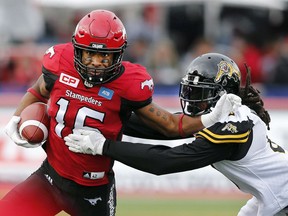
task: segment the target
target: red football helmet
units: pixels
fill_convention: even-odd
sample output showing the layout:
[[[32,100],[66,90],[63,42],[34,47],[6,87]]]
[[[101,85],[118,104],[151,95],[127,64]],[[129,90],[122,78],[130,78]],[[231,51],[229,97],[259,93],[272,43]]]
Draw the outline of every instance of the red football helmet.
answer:
[[[117,76],[120,72],[120,69],[124,51],[127,45],[127,36],[125,28],[123,24],[119,18],[113,13],[109,11],[105,10],[94,10],[88,14],[83,17],[79,22],[77,26],[73,35],[72,40],[74,47],[74,61],[75,67],[78,72],[85,82],[85,85],[89,87],[99,84],[107,83]],[[96,73],[96,67],[95,69],[95,73],[88,73],[88,71],[88,67],[82,63],[82,54],[83,50],[94,52],[109,53],[113,53],[113,61],[112,65],[106,68],[102,69],[97,69],[97,76]],[[90,67],[89,71],[91,71]]]

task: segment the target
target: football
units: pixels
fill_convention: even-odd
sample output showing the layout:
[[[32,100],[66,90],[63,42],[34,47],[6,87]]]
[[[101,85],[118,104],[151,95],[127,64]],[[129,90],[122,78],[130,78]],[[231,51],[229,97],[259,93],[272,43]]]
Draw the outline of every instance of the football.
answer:
[[[21,118],[19,124],[18,122],[18,126],[19,132],[21,137],[26,140],[31,144],[41,143],[47,139],[48,135],[49,121],[49,117],[47,111],[47,104],[41,102],[37,102],[28,106],[21,112],[20,117]]]

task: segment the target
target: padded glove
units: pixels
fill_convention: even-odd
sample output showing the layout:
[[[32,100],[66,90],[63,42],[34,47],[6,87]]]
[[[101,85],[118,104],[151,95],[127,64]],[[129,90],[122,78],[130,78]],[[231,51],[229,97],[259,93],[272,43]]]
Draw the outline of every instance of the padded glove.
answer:
[[[65,143],[68,147],[70,151],[77,153],[89,154],[96,155],[102,155],[104,143],[106,139],[105,138],[100,132],[96,131],[80,129],[75,129],[72,134],[67,135],[69,136],[64,137]]]
[[[32,144],[28,143],[27,141],[20,136],[18,128],[18,123],[19,123],[21,118],[18,116],[13,116],[8,123],[4,129],[4,130],[6,133],[10,138],[13,142],[19,146],[27,148],[35,148],[40,146],[44,143],[40,143]]]
[[[241,105],[241,101],[242,101],[240,97],[234,94],[230,94],[224,93],[217,102],[215,106],[210,113],[202,115],[201,118],[202,123],[204,126],[205,127],[209,127],[218,122],[224,117],[228,116],[230,114],[228,113],[235,112]]]

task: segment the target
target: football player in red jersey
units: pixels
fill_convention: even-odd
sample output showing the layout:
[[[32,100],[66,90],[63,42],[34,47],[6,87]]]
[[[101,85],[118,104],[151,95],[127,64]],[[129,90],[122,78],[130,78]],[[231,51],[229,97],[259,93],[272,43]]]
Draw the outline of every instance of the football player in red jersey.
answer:
[[[111,216],[115,215],[116,201],[115,185],[113,169],[113,160],[106,156],[78,154],[71,152],[65,144],[64,137],[80,129],[99,131],[107,138],[113,140],[121,140],[124,127],[132,112],[136,113],[145,123],[168,136],[189,135],[205,126],[211,125],[219,119],[223,113],[228,113],[232,110],[234,103],[240,103],[239,98],[221,100],[215,112],[195,118],[182,115],[172,114],[163,109],[152,102],[153,86],[153,80],[144,67],[140,65],[122,61],[123,55],[127,45],[127,38],[125,29],[120,19],[112,12],[105,10],[95,10],[84,16],[79,22],[72,37],[72,42],[53,46],[46,51],[43,60],[42,74],[36,82],[27,92],[22,99],[13,116],[6,126],[5,130],[8,135],[17,145],[25,147],[36,147],[41,145],[47,154],[47,158],[39,169],[26,180],[15,187],[0,201],[0,215],[54,215],[63,210],[72,215],[86,215]],[[20,137],[17,128],[21,111],[28,105],[40,101],[48,102],[49,106],[50,125],[48,139],[44,144],[32,145]]]

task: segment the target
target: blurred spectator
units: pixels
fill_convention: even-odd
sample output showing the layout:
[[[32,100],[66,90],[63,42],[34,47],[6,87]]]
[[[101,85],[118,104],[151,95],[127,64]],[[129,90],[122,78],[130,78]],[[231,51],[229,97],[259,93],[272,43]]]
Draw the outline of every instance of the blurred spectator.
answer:
[[[2,48],[0,58],[0,74],[1,90],[23,90],[28,85],[35,80],[41,70],[41,65],[37,64],[39,56],[36,51],[35,42],[43,36],[45,29],[45,21],[41,11],[39,9],[31,0],[0,0],[0,44]]]
[[[239,68],[242,73],[242,82],[245,82],[246,78],[246,71],[244,63],[245,64],[246,64],[250,67],[251,71],[251,79],[252,83],[262,83],[263,81],[263,77],[261,69],[262,57],[261,51],[254,45],[248,42],[246,38],[241,35],[235,35],[232,40],[230,51],[230,55],[232,59],[234,59],[239,67]]]
[[[280,57],[279,57],[275,67],[275,72],[274,83],[280,85],[287,85],[288,83],[288,35],[283,41],[283,42],[281,45],[281,52]]]
[[[15,85],[28,86],[35,82],[39,75],[41,71],[41,66],[40,68],[38,64],[37,66],[37,60],[34,58],[30,56],[24,56],[22,57],[16,57],[14,60],[15,64],[14,71],[14,76],[12,80],[12,83],[13,81]]]
[[[33,5],[31,0],[0,0],[0,44],[12,42],[35,41],[43,35],[44,31],[44,19],[41,12],[39,10],[35,5]]]
[[[1,85],[10,83],[10,81],[14,78],[15,64],[14,60],[11,58],[9,58],[5,60],[3,59],[0,63],[0,83],[3,84]]]
[[[129,14],[124,14],[127,15],[125,23],[127,33],[128,37],[128,48],[124,56],[124,60],[127,60],[136,63],[147,65],[149,60],[147,59],[150,51],[154,45],[158,43],[163,38],[162,34],[162,30],[164,27],[161,21],[159,9],[158,5],[150,4],[145,4],[142,8],[135,7],[134,11]]]
[[[230,10],[226,9],[220,18],[221,24],[215,34],[219,37],[212,41],[205,39],[201,28],[196,28],[194,21],[192,27],[183,24],[177,34],[186,35],[185,31],[191,31],[195,37],[187,39],[192,43],[187,53],[186,51],[189,46],[185,46],[185,54],[183,49],[176,49],[182,41],[173,41],[164,39],[168,31],[170,39],[176,32],[169,26],[168,17],[170,5],[165,7],[152,3],[123,8],[119,7],[119,14],[126,17],[125,23],[128,36],[128,48],[123,59],[147,66],[156,83],[171,85],[176,83],[184,76],[187,65],[194,57],[207,52],[219,52],[234,58],[242,71],[244,82],[246,77],[244,63],[248,64],[252,70],[252,83],[284,85],[288,83],[286,70],[288,58],[287,41],[276,38],[276,33],[271,31],[271,35],[265,34],[265,17],[263,12],[254,20],[253,10],[239,9]],[[76,24],[85,12],[86,8],[39,8],[33,0],[0,0],[0,43],[1,47],[0,54],[0,82],[1,86],[17,82],[20,85],[26,85],[34,79],[35,71],[40,71],[42,66],[38,63],[44,52],[31,54],[36,47],[31,48],[32,42],[49,47],[51,42],[66,42],[71,40],[71,34]],[[187,22],[184,18],[183,11],[191,12],[191,8],[202,8],[197,4],[191,4],[186,11],[186,6],[174,7],[173,19],[182,24]],[[203,25],[200,11],[197,15],[189,13],[187,18],[192,17],[196,19],[199,26]],[[11,53],[6,51],[12,45],[18,45],[11,48]],[[19,47],[27,46],[25,50],[19,51]],[[282,30],[287,33],[287,27]],[[272,41],[270,37],[275,37]],[[26,42],[31,45],[26,46]],[[198,40],[194,39],[200,36]]]
[[[280,51],[281,41],[280,42],[279,38],[275,38],[273,39],[272,39],[265,44],[262,50],[262,63],[261,67],[263,78],[263,83],[268,85],[273,83],[274,81],[276,66],[280,55]]]
[[[5,57],[0,58],[0,84],[1,90],[5,89],[6,90],[14,91],[23,90],[37,79],[41,72],[42,62],[41,64],[42,57],[44,53],[48,46],[43,46],[37,45],[33,43],[24,43],[20,45],[7,47],[6,49],[0,51],[5,52]]]
[[[181,75],[179,67],[179,57],[177,51],[173,42],[169,39],[162,39],[162,40],[155,44],[151,50],[150,51],[147,67],[155,82],[156,83],[167,85],[171,85],[176,84],[180,81],[181,77]]]
[[[133,43],[128,43],[128,46],[126,52],[125,50],[124,60],[126,60],[130,61],[134,63],[138,63],[144,65],[146,65],[147,61],[147,56],[149,48],[150,42],[147,38],[141,37],[138,38],[131,42]]]
[[[162,32],[161,30],[163,26],[161,25],[160,20],[159,7],[153,4],[148,4],[141,8],[141,12],[139,16],[137,13],[137,16],[131,18],[125,22],[126,24],[126,29],[128,37],[128,43],[131,43],[139,38],[144,38],[151,43],[157,42],[157,41],[161,40],[162,36]]]
[[[213,52],[214,48],[214,47],[213,43],[209,40],[204,38],[200,38],[195,41],[195,42],[190,48],[182,57],[180,61],[181,73],[182,78],[186,73],[186,69],[191,61],[196,57],[202,54],[210,52]]]

